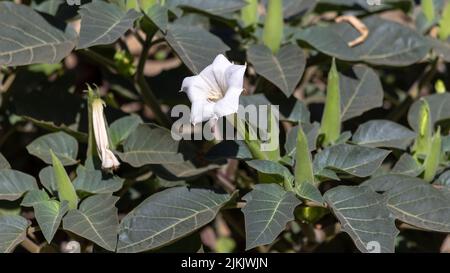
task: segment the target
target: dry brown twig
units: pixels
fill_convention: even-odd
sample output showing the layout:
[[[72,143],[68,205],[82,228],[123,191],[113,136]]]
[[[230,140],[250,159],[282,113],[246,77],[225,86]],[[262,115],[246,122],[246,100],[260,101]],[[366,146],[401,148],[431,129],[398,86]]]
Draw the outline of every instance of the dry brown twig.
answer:
[[[360,20],[357,17],[349,15],[345,15],[347,16],[340,16],[334,19],[337,23],[346,22],[350,23],[361,35],[357,38],[352,41],[348,42],[348,46],[350,47],[354,47],[360,44],[361,44],[368,38],[369,34],[369,30],[365,24]]]

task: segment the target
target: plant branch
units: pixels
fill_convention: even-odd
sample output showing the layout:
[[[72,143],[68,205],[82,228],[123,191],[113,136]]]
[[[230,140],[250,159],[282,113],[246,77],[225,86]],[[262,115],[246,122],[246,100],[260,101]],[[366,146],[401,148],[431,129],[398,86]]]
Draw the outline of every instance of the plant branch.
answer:
[[[167,116],[161,109],[160,105],[156,97],[147,82],[145,78],[144,73],[145,64],[147,59],[148,53],[151,47],[151,39],[150,35],[148,35],[145,42],[143,43],[143,47],[141,55],[138,62],[137,71],[135,77],[135,86],[142,96],[145,104],[151,108],[155,115],[155,120],[165,127],[171,127],[171,120]]]

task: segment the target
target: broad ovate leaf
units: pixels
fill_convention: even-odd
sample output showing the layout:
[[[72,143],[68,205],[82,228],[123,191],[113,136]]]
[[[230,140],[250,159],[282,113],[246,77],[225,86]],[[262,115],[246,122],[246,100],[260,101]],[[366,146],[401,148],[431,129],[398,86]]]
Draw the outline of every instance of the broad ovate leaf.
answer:
[[[99,170],[94,170],[81,166],[77,170],[77,176],[73,182],[74,188],[78,191],[86,192],[96,194],[113,193],[121,189],[123,184],[124,180],[118,177],[108,173],[105,173]]]
[[[344,231],[350,235],[358,249],[362,252],[376,251],[377,249],[371,249],[376,242],[379,252],[394,252],[395,239],[399,231],[397,229],[395,225],[395,218],[391,216],[390,212],[387,207],[385,198],[380,194],[373,192],[369,187],[353,186],[339,186],[326,192],[324,198],[340,222]]]
[[[173,139],[169,130],[160,127],[144,125],[139,125],[129,136],[125,141],[123,145],[124,147],[124,152],[119,154],[120,158],[134,167],[140,167],[149,164],[175,164],[184,162],[182,154],[178,152],[179,146],[179,142]]]
[[[45,163],[50,164],[52,163],[52,158],[50,152],[51,149],[64,166],[72,165],[77,164],[78,144],[77,140],[73,137],[66,133],[62,132],[56,132],[58,133],[53,133],[42,136],[36,139],[31,143],[27,147],[28,152],[44,161]]]
[[[17,245],[21,243],[26,237],[26,231],[30,223],[24,218],[20,216],[16,215],[9,215],[7,216],[0,216],[0,253],[9,253],[13,251]]]
[[[214,219],[217,213],[230,199],[230,195],[226,194],[218,193],[208,189],[179,187],[175,187],[156,193],[148,198],[132,211],[121,221],[119,233],[118,252],[140,252],[157,248],[164,246],[193,232]]]
[[[101,1],[96,1],[83,5],[80,10],[81,20],[80,36],[77,48],[82,49],[98,45],[104,45],[113,43],[129,30],[133,25],[135,20],[139,18],[142,14],[133,9],[126,11],[122,10],[114,4]]]
[[[249,60],[255,68],[256,72],[271,82],[276,86],[288,97],[290,97],[294,91],[302,76],[306,65],[306,60],[301,48],[296,45],[291,44],[283,46],[274,56],[270,49],[263,45],[255,45],[249,48],[247,55]]]
[[[386,150],[361,146],[345,144],[341,144],[329,147],[317,154],[314,160],[314,168],[316,173],[327,168],[352,175],[359,177],[365,177],[369,176],[375,172],[390,152]]]
[[[384,94],[380,79],[374,70],[364,65],[355,65],[350,70],[341,72],[340,75],[341,106],[341,119],[344,121],[359,116],[369,110],[382,106],[383,100],[383,94]]]
[[[14,66],[41,63],[58,63],[71,52],[75,45],[77,37],[76,33],[70,26],[66,26],[65,32],[54,26],[31,8],[25,5],[2,1],[0,4],[0,16],[1,20],[0,35],[0,66]]]
[[[313,26],[299,32],[295,35],[298,39],[307,42],[318,50],[324,53],[346,61],[362,61],[376,65],[407,66],[417,62],[426,56],[429,50],[430,46],[427,39],[412,29],[398,23],[392,21],[386,20],[375,15],[364,18],[362,22],[368,27],[370,35],[362,44],[354,47],[349,47],[347,43],[360,36],[360,33],[349,24],[344,22],[332,24],[327,26]]]
[[[416,135],[414,132],[403,126],[394,122],[387,120],[372,120],[367,122],[360,125],[355,133],[352,138],[352,142],[357,143],[355,144],[371,147],[384,147],[401,149],[405,149],[409,146]]]
[[[117,207],[116,209],[115,204],[119,198],[108,194],[100,194],[98,195],[90,196],[82,202],[79,209],[70,210],[63,219],[63,228],[92,241],[98,245],[110,251],[116,250],[118,225],[119,224]]]
[[[387,197],[387,204],[392,213],[400,220],[407,223],[424,229],[442,232],[450,232],[450,195],[446,194],[445,189],[440,190],[423,180],[415,177],[391,174],[373,178],[363,183],[363,185],[369,186],[375,191],[384,192]]]
[[[165,38],[168,43],[174,50],[183,62],[194,74],[198,74],[212,62],[217,55],[222,54],[229,50],[229,47],[223,43],[221,39],[202,28],[197,26],[188,26],[177,24],[171,24],[168,28]]]
[[[19,199],[25,192],[33,190],[38,189],[38,187],[35,178],[27,174],[23,173],[19,171],[8,169],[0,170],[0,200],[6,200],[13,201]]]
[[[242,209],[245,219],[246,241],[246,251],[255,247],[272,243],[281,232],[285,229],[288,222],[294,220],[294,216],[293,214],[295,207],[299,205],[301,201],[295,197],[294,193],[286,191],[278,185],[274,184],[257,184],[254,189],[243,197],[246,202],[246,206]]]
[[[50,200],[48,196],[44,191],[39,190],[35,190],[27,193],[21,205],[24,206],[32,206],[34,210],[34,215],[45,238],[48,243],[52,243],[51,242],[61,222],[63,216],[68,210],[67,202],[60,202],[56,200]]]

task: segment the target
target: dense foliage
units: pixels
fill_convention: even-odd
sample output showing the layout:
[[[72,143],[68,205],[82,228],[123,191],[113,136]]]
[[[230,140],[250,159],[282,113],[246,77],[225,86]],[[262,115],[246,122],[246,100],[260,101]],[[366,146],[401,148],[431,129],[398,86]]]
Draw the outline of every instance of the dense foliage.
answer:
[[[450,77],[450,1],[442,0],[139,0],[80,1],[49,0],[0,1],[0,149],[0,252],[145,252],[289,252],[354,251],[369,252],[450,251],[450,127]],[[244,138],[225,140],[180,140],[173,137],[173,125],[180,121],[170,111],[179,105],[192,106],[186,93],[179,92],[184,78],[200,74],[221,53],[236,63],[247,66],[240,104],[244,106],[277,105],[280,112],[265,115],[275,125],[263,128],[251,118],[237,117],[236,128]],[[272,150],[263,150],[264,136],[274,136],[279,144]],[[248,137],[256,130],[258,139]],[[108,135],[101,134],[106,123]]]

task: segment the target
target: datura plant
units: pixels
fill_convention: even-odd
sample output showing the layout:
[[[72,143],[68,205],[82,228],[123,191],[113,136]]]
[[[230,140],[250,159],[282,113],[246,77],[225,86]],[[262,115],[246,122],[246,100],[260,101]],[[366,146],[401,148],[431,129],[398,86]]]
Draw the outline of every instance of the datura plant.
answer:
[[[2,0],[0,8],[0,252],[260,252],[448,252],[450,225],[450,60],[450,1],[383,0],[379,1],[339,0],[111,0],[75,1],[34,0],[22,1]]]

